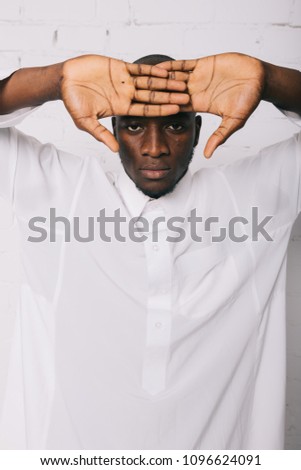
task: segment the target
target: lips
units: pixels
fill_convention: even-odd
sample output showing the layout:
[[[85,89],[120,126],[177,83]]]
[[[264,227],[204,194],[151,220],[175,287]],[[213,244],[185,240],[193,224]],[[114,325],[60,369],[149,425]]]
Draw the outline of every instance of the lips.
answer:
[[[149,167],[144,167],[140,169],[141,172],[143,177],[147,178],[145,179],[150,179],[154,180],[157,179],[161,179],[163,178],[169,173],[170,169],[171,168],[161,167],[153,167],[147,166]]]

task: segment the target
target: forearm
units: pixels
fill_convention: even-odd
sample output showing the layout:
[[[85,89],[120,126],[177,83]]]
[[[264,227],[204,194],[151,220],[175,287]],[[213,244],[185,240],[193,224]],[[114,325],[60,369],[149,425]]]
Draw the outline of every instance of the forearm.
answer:
[[[263,62],[265,73],[265,84],[262,99],[271,102],[276,106],[284,109],[288,111],[293,111],[301,115],[301,72],[296,70],[277,66],[264,62]]]
[[[25,68],[15,72],[9,77],[0,81],[0,114],[7,114],[22,108],[40,105],[48,101],[57,100],[61,98],[60,91],[60,85],[62,74],[63,63],[43,67]]]

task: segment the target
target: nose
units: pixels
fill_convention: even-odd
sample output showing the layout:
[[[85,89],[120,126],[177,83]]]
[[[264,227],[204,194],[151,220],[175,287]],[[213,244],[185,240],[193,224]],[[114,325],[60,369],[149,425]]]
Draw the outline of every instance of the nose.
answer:
[[[163,131],[154,126],[151,126],[145,130],[144,134],[143,139],[141,150],[143,156],[148,156],[156,158],[158,157],[165,156],[169,154],[169,148]]]

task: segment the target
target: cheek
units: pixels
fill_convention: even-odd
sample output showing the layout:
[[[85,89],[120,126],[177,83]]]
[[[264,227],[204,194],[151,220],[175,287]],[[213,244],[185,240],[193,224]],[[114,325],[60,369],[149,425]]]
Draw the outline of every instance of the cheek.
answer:
[[[137,160],[139,153],[139,144],[140,146],[138,139],[132,140],[134,139],[123,139],[121,138],[118,140],[120,148],[120,152],[119,152],[122,159],[122,160],[130,162],[134,160]]]
[[[175,146],[173,150],[174,160],[176,165],[179,166],[186,166],[188,161],[190,161],[191,155],[193,152],[193,144],[190,142],[183,142],[179,141]]]
[[[120,150],[119,153],[122,160],[122,161],[126,161],[129,162],[133,160],[135,152],[133,151],[133,147],[127,142],[125,142],[119,141]]]
[[[186,154],[191,152],[193,148],[194,138],[194,133],[189,133],[189,135],[182,136],[180,135],[174,137],[170,143],[174,153],[176,154],[177,153]]]

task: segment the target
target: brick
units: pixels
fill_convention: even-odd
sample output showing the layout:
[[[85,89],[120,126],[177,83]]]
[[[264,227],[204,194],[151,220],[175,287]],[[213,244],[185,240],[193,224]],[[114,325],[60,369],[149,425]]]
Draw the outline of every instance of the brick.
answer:
[[[264,117],[260,112],[260,108],[256,111],[246,124],[242,130],[237,132],[233,138],[242,143],[242,138],[257,151],[261,150],[265,147],[289,138],[296,132],[297,128],[287,119],[280,114],[279,111],[270,104],[266,105],[270,108],[270,117],[267,113]],[[264,106],[262,102],[259,106]]]
[[[163,2],[160,0],[152,0],[151,2],[146,0],[131,0],[131,4],[135,23],[140,24],[180,23],[197,23],[197,24],[211,21],[214,17],[214,2],[209,2],[205,0],[188,0],[184,3],[180,1],[166,0]]]
[[[28,117],[25,121],[18,125],[18,128],[23,132],[28,134],[32,133],[32,129],[34,129],[34,135],[37,139],[43,143],[52,142],[57,139],[63,139],[64,131],[62,127],[62,123],[58,117],[53,117],[45,116],[37,114],[32,114],[34,115]]]
[[[261,58],[264,60],[276,63],[280,65],[285,65],[295,61],[300,64],[301,58],[301,51],[300,47],[301,41],[301,28],[294,28],[271,26],[264,31],[264,39],[262,43]]]
[[[13,52],[7,53],[9,52],[1,52],[0,57],[0,68],[1,72],[4,70],[14,70],[18,69],[20,65],[19,61],[19,57],[17,53]]]
[[[24,3],[24,12],[25,18],[33,20],[39,20],[50,21],[54,20],[81,21],[93,20],[95,17],[95,0],[87,0],[80,2],[72,0],[50,0],[52,1],[44,0],[26,0]]]
[[[291,24],[295,26],[301,26],[301,4],[300,0],[296,0],[293,4],[292,11],[291,9],[290,24]]]
[[[56,51],[53,53],[48,50],[45,54],[40,54],[35,52],[29,53],[31,52],[22,52],[20,55],[20,67],[27,67],[44,66],[56,63],[62,62],[74,55],[69,53],[69,54],[64,51]]]
[[[110,0],[109,2],[106,0],[97,0],[96,3],[97,19],[101,24],[105,23],[109,25],[113,23],[128,23],[130,20],[130,11],[129,2],[124,0],[123,1],[117,0]]]
[[[159,53],[177,57],[181,57],[183,53],[183,43],[182,36],[177,26],[170,25],[169,27],[155,25],[157,26],[144,26],[138,27],[132,26],[128,26],[121,28],[113,28],[110,30],[109,41],[109,47],[110,55],[122,57],[128,60],[132,61],[142,56],[154,53]]]
[[[240,52],[254,56],[258,56],[260,48],[260,30],[255,26],[251,26],[247,28],[245,26],[225,24],[221,26],[216,24],[204,27],[194,27],[185,31],[183,43],[185,54],[185,58],[198,57],[227,52]]]
[[[29,50],[31,49],[36,50],[40,50],[44,48],[49,48],[52,44],[53,32],[53,28],[49,26],[49,27],[33,25],[1,25],[0,32],[0,42],[4,51],[19,50]]]
[[[66,27],[59,27],[57,31],[57,37],[56,48],[61,49],[89,53],[93,51],[99,54],[103,54],[105,49],[106,39],[106,28],[98,26],[96,27],[93,26],[85,27],[78,26],[80,27],[64,26]]]
[[[241,23],[247,26],[251,23],[278,23],[283,24],[289,22],[290,12],[290,8],[292,4],[292,0],[277,0],[277,3],[273,0],[252,0],[252,2],[245,0],[231,0],[231,2],[226,2],[223,0],[217,0],[216,7],[215,20],[219,22],[236,23]]]
[[[8,1],[10,2],[1,2],[0,5],[0,15],[1,21],[6,20],[17,20],[20,18],[21,12],[21,8],[20,1],[12,0]]]

